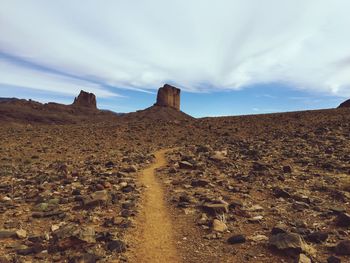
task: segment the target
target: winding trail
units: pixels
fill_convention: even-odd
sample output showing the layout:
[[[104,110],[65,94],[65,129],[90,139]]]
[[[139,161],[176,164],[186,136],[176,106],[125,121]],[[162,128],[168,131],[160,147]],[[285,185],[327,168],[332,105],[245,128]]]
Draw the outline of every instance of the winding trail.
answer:
[[[166,150],[161,150],[155,153],[155,162],[149,167],[145,169],[140,177],[140,182],[146,186],[143,198],[143,206],[141,211],[136,220],[136,227],[132,238],[135,244],[133,254],[129,262],[156,263],[160,262],[175,263],[180,263],[181,259],[177,254],[174,238],[171,219],[164,197],[164,192],[162,187],[155,176],[155,170],[166,165],[167,163],[165,156]]]

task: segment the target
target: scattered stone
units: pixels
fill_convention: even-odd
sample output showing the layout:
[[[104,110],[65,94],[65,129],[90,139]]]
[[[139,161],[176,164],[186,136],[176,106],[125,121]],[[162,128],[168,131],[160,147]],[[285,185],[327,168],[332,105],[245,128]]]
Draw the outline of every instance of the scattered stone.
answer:
[[[250,235],[249,240],[256,242],[268,241],[269,239],[267,236],[263,235],[254,235],[256,236],[251,236]]]
[[[334,256],[330,256],[329,258],[328,256],[327,263],[341,263],[341,259],[338,258]]]
[[[296,263],[312,263],[311,259],[304,254],[299,254],[298,259],[297,257]]]
[[[133,173],[137,172],[137,167],[135,165],[131,165],[131,166],[123,168],[122,171],[128,173]]]
[[[220,232],[224,232],[228,230],[228,229],[227,225],[223,222],[217,219],[214,219],[212,224],[214,232],[215,231]]]
[[[214,154],[209,157],[210,160],[217,162],[221,162],[227,159],[227,151],[215,151]]]
[[[71,245],[76,243],[79,242],[84,242],[92,244],[96,243],[95,235],[95,231],[93,227],[80,227],[74,224],[68,224],[59,228],[59,229],[52,233],[55,240],[59,242],[58,247],[62,250],[68,249]]]
[[[208,185],[209,183],[208,181],[203,179],[198,179],[200,180],[194,180],[191,182],[191,186],[196,187],[204,187]]]
[[[106,205],[109,199],[109,196],[107,190],[100,190],[102,191],[97,191],[92,194],[89,196],[83,199],[83,203],[86,208],[92,208],[98,206],[102,206]]]
[[[180,162],[179,163],[179,168],[182,169],[194,169],[194,168],[193,164],[190,163],[186,161],[182,161]]]
[[[283,167],[283,172],[286,173],[292,173],[292,167],[288,165],[284,166]]]
[[[0,230],[0,239],[14,238],[17,237],[16,231],[4,230]]]
[[[29,247],[25,245],[20,245],[22,246],[17,247],[15,250],[18,255],[22,255],[24,256],[36,253],[36,250],[33,248]]]
[[[209,214],[213,215],[214,216],[218,214],[222,215],[220,214],[228,213],[228,205],[227,203],[223,203],[211,204],[207,203],[202,206],[202,209]]]
[[[270,245],[275,247],[280,250],[291,250],[295,252],[297,254],[304,252],[310,255],[314,255],[315,251],[311,246],[307,245],[299,235],[294,233],[278,233],[280,234],[272,235],[269,239],[269,243]]]
[[[245,236],[240,234],[241,235],[234,235],[227,239],[227,242],[230,244],[236,244],[245,243],[246,241],[246,240]]]
[[[126,251],[126,246],[124,242],[120,240],[114,240],[109,242],[108,242],[107,246],[108,250],[118,252],[116,253],[121,253]]]
[[[273,193],[276,198],[290,198],[291,196],[289,192],[281,188],[277,187],[273,189]]]
[[[27,231],[23,229],[18,230],[16,232],[17,238],[21,239],[25,239],[27,236]]]
[[[325,242],[328,238],[328,233],[320,231],[317,231],[312,233],[307,236],[307,240],[309,240],[311,242],[316,243],[320,243]]]
[[[337,219],[336,221],[338,226],[343,227],[349,227],[350,225],[350,215],[346,213],[342,212],[343,213],[338,214]]]
[[[288,231],[288,227],[286,225],[282,224],[280,224],[276,225],[275,227],[273,227],[271,231],[271,235],[274,235],[283,233],[287,233]]]
[[[44,218],[56,216],[60,217],[64,217],[65,213],[62,211],[57,210],[57,211],[40,212],[33,212],[32,215],[33,218]]]
[[[342,241],[335,247],[335,251],[337,255],[350,255],[350,240],[345,240],[347,241]]]

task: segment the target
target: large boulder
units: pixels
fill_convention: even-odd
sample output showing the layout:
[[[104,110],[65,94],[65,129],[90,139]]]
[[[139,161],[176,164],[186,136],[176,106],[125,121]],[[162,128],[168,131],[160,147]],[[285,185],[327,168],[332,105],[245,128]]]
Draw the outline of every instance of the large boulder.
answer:
[[[96,97],[93,93],[89,93],[82,90],[79,95],[79,96],[74,99],[73,106],[82,107],[86,107],[90,108],[97,109]]]
[[[180,94],[181,90],[173,86],[166,84],[161,88],[159,88],[157,96],[157,100],[155,104],[155,105],[160,106],[171,107],[177,110],[180,110]]]

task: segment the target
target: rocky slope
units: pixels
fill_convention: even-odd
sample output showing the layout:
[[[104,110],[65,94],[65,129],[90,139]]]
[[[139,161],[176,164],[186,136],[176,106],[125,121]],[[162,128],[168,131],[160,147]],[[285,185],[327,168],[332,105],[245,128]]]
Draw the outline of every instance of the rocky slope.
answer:
[[[155,106],[149,109],[112,120],[96,123],[92,122],[61,125],[41,125],[21,124],[0,126],[0,138],[7,138],[0,143],[0,262],[131,262],[128,253],[133,247],[126,235],[132,232],[135,225],[135,218],[142,208],[140,199],[146,187],[139,178],[142,170],[155,160],[153,154],[158,149],[171,149],[167,155],[168,165],[157,172],[159,182],[163,186],[174,233],[177,252],[184,262],[257,262],[300,262],[350,262],[350,108],[327,110],[247,116],[194,119],[171,107]]]
[[[350,100],[347,100],[345,101],[338,106],[338,108],[350,108]]]

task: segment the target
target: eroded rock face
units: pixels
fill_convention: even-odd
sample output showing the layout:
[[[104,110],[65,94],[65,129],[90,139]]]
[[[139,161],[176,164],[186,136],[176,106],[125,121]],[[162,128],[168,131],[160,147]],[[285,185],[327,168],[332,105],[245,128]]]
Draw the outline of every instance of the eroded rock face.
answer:
[[[338,108],[350,108],[350,99],[348,100],[347,100],[339,105]]]
[[[173,86],[166,84],[163,87],[158,90],[157,99],[157,103],[156,101],[155,105],[160,106],[171,107],[177,109],[175,110],[180,110],[180,94],[181,90]]]
[[[93,93],[89,93],[82,90],[79,95],[80,96],[76,97],[73,103],[73,106],[86,107],[97,109],[96,97]]]

